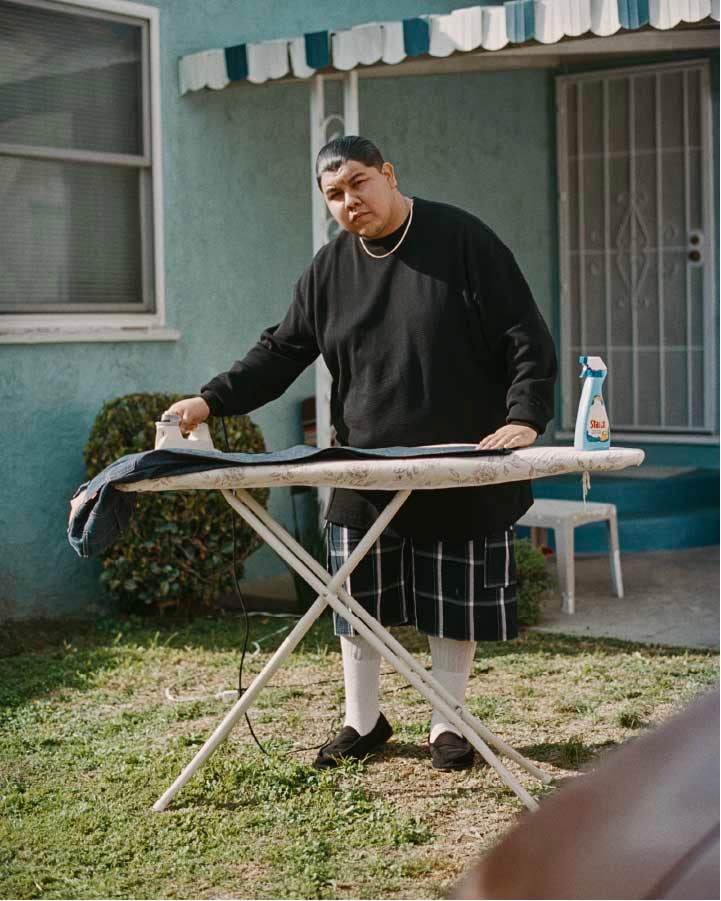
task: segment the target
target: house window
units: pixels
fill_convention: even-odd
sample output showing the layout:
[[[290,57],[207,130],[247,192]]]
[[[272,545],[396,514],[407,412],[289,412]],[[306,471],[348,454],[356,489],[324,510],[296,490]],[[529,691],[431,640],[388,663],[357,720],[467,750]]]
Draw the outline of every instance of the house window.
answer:
[[[124,9],[142,13],[145,7],[117,2],[54,3],[43,0],[0,0],[0,267],[0,326],[14,319],[39,323],[59,314],[78,323],[106,321],[113,315],[115,325],[158,313],[158,232],[157,227],[159,155],[151,118],[150,19],[122,14]]]
[[[715,432],[714,261],[709,73],[703,61],[581,74],[557,78],[560,211],[563,427],[572,430],[580,392],[578,355],[602,355],[608,366],[606,398],[615,432],[687,436]]]

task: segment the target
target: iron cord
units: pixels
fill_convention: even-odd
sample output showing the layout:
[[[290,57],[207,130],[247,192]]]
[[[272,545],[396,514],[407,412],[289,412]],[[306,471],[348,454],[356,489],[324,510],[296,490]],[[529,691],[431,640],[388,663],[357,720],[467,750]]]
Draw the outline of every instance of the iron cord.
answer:
[[[243,668],[249,640],[249,620],[247,606],[241,591],[237,575],[237,536],[235,526],[235,516],[232,507],[230,513],[233,550],[232,557],[232,568],[234,588],[243,613],[245,629],[238,674],[238,698],[242,697],[244,691],[242,683],[243,673]],[[254,731],[249,717],[246,712],[245,718],[251,735],[256,744],[264,755],[270,756],[268,751],[258,739]],[[226,452],[231,453],[224,416],[220,416]]]
[[[244,692],[243,683],[243,670],[249,642],[249,616],[260,615],[271,617],[298,619],[298,616],[261,611],[249,612],[239,584],[237,562],[237,535],[235,527],[235,511],[231,508],[229,512],[231,517],[231,530],[233,546],[232,569],[234,589],[240,605],[244,621],[244,634],[238,673],[238,690],[221,690],[211,697],[223,700],[241,698]],[[328,736],[318,745],[295,747],[288,750],[284,756],[308,750],[317,750],[332,739],[336,729],[336,725],[342,718],[340,703],[330,724]],[[342,682],[342,678],[336,678],[307,683],[296,683],[287,687],[295,687],[307,689]],[[168,700],[175,703],[201,700],[210,696],[176,697],[166,688],[165,695]],[[264,755],[272,756],[257,737],[247,712],[245,718],[253,740]],[[226,452],[231,453],[224,417],[220,417]],[[381,696],[412,688],[409,684],[380,691]],[[396,675],[395,669],[381,670],[381,675]],[[293,513],[297,530],[297,512],[295,508],[295,501],[293,497]],[[285,630],[281,628],[264,637],[261,641]],[[257,654],[260,650],[259,642],[254,642]],[[430,667],[425,668],[430,671]]]
[[[249,617],[246,603],[241,591],[237,574],[237,536],[235,526],[235,512],[231,507],[230,511],[233,548],[233,568],[232,566],[234,588],[243,613],[245,629],[238,674],[238,700],[242,697],[244,692],[243,683],[243,668],[249,641]],[[250,734],[258,747],[264,755],[271,756],[256,735],[247,712],[245,718]],[[293,748],[287,754],[308,750],[316,750],[332,738],[332,733],[327,739],[319,745]],[[220,418],[223,431],[226,452],[231,453],[224,416]],[[335,722],[338,717],[338,712],[331,726],[331,733]]]

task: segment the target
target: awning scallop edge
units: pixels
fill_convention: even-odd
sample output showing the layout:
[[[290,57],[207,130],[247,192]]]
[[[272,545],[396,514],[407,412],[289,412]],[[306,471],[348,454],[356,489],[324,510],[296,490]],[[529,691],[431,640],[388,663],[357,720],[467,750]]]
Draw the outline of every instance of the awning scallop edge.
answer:
[[[610,36],[621,30],[637,30],[646,26],[666,31],[682,23],[696,23],[708,18],[719,20],[719,0],[507,0],[503,5],[466,7],[441,15],[430,15],[395,21],[366,23],[341,31],[319,31],[292,38],[241,44],[224,48],[207,50],[182,57],[179,64],[180,94],[203,89],[221,89],[233,82],[246,80],[257,84],[284,77],[309,78],[318,71],[331,67],[340,71],[349,71],[360,65],[396,64],[412,56],[447,57],[454,53],[482,49],[492,51],[532,41],[550,45],[564,38],[592,34],[603,37]]]

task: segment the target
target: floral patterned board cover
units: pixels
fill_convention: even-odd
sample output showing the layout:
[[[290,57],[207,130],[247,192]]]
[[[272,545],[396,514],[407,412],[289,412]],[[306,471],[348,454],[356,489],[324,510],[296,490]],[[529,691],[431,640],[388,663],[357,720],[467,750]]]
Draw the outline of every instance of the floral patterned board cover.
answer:
[[[643,450],[630,448],[613,448],[603,451],[578,451],[571,447],[528,447],[504,454],[476,457],[428,457],[404,459],[330,461],[231,467],[115,485],[118,490],[136,492],[194,489],[224,489],[299,485],[354,488],[370,490],[439,489],[474,486],[547,477],[573,472],[588,473],[621,469],[642,464],[645,456]]]

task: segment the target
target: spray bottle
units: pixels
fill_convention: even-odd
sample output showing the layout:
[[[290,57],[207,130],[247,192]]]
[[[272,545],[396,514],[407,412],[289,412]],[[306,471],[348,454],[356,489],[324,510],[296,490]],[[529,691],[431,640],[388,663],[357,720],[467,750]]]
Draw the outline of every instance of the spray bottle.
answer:
[[[579,361],[582,365],[581,378],[585,380],[579,405],[575,429],[574,449],[583,451],[598,450],[607,450],[610,446],[610,428],[608,416],[602,396],[602,384],[607,375],[607,369],[603,360],[596,356],[580,356]]]

